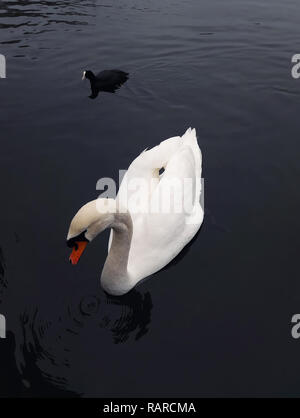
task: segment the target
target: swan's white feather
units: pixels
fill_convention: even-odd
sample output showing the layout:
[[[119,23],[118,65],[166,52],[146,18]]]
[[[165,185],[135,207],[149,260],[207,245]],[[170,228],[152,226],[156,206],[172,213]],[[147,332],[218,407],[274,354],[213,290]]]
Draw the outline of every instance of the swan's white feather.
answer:
[[[189,128],[182,137],[172,137],[162,142],[157,146],[142,153],[133,161],[123,179],[118,193],[117,200],[122,206],[128,209],[128,202],[136,191],[128,188],[129,181],[141,178],[150,184],[148,196],[140,196],[141,200],[148,199],[156,207],[163,205],[169,197],[168,181],[177,180],[182,183],[184,178],[191,179],[193,186],[191,191],[182,189],[182,199],[190,197],[193,207],[193,213],[134,213],[130,212],[133,223],[133,235],[129,254],[128,267],[129,277],[133,285],[143,278],[158,271],[170,262],[196,234],[202,223],[204,214],[200,204],[201,185],[202,157],[197,141],[196,130]],[[163,175],[159,176],[159,170],[163,166],[165,170]],[[109,241],[109,249],[112,241],[112,230]],[[183,195],[191,192],[190,196]]]

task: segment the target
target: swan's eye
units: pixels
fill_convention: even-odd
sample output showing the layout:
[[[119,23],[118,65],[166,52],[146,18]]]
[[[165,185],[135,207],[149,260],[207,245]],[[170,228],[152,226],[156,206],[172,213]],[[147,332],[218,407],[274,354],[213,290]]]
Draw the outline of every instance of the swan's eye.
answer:
[[[89,241],[85,236],[86,231],[87,233],[87,229],[80,234],[74,237],[67,240],[67,246],[70,248],[74,248],[76,251],[78,248],[78,243],[83,242],[89,242]]]

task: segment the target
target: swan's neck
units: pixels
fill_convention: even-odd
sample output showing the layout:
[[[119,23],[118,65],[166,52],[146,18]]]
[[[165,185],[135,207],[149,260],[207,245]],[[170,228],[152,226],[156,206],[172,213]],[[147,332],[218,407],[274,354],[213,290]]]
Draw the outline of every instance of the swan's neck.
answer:
[[[101,279],[102,287],[111,294],[119,295],[127,292],[130,287],[130,279],[128,269],[128,261],[133,229],[132,219],[130,215],[127,211],[126,213],[115,213],[114,220],[111,226],[113,230],[113,237],[112,242],[102,273]]]

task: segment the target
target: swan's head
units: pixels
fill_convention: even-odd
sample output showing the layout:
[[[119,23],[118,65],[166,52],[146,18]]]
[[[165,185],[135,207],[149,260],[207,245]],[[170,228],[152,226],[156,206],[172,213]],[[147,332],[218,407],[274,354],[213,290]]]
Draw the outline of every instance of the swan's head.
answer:
[[[91,79],[95,78],[95,76],[92,71],[88,70],[84,70],[86,71],[83,71],[82,80],[87,79],[91,80]]]
[[[72,220],[69,229],[67,237],[67,244],[72,250],[70,257],[70,262],[73,264],[77,264],[87,245],[90,242],[101,232],[111,225],[114,221],[115,205],[115,199],[98,199],[88,203],[82,207],[81,207]]]

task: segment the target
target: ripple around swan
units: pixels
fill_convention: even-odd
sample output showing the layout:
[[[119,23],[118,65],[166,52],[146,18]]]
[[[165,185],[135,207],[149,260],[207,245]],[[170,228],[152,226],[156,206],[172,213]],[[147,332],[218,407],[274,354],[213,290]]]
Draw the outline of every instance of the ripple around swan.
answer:
[[[20,331],[15,334],[16,344],[15,355],[18,369],[21,374],[24,386],[29,390],[42,391],[39,387],[45,381],[49,391],[49,384],[55,388],[79,395],[83,395],[85,390],[81,379],[81,375],[74,372],[81,362],[86,374],[93,374],[100,367],[102,371],[102,376],[112,371],[103,362],[106,351],[112,344],[123,344],[131,339],[138,340],[147,334],[151,319],[152,303],[150,293],[143,294],[134,290],[121,298],[107,296],[103,293],[95,295],[87,295],[79,301],[66,306],[64,310],[54,318],[53,312],[46,313],[42,310],[31,308],[24,311],[19,318],[20,326]],[[82,356],[86,345],[91,343],[89,355]]]

